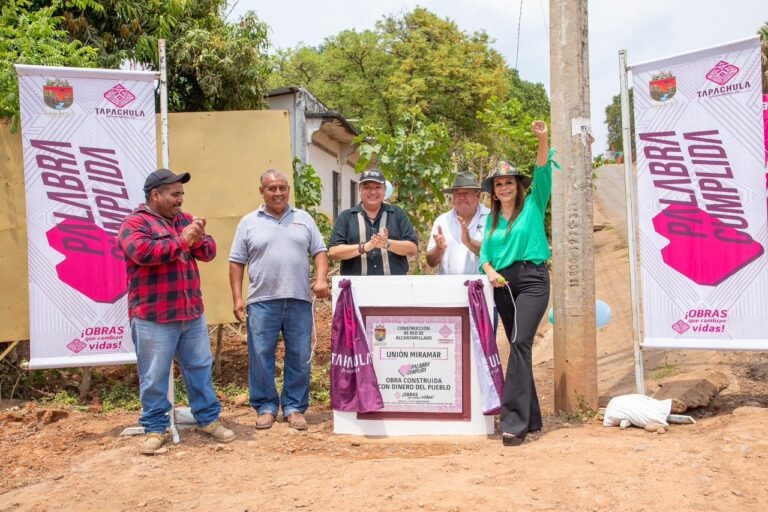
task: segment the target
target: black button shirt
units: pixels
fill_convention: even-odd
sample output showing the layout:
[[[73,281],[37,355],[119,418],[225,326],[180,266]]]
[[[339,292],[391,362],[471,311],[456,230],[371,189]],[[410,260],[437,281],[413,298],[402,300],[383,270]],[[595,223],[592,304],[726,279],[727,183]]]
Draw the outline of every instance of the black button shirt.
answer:
[[[389,240],[405,240],[418,244],[417,236],[407,215],[399,206],[383,203],[375,219],[372,223],[365,213],[361,204],[349,209],[345,210],[338,216],[331,235],[329,246],[333,247],[338,245],[347,244],[357,245],[361,242],[369,241],[373,234],[379,232],[382,213],[387,210],[387,225]],[[380,249],[375,249],[367,253],[367,275],[384,275],[382,255]],[[388,250],[391,275],[406,275],[409,269],[407,257],[398,255]],[[341,261],[340,275],[361,275],[362,268],[360,255],[350,259]],[[363,215],[366,228],[366,240],[359,240],[358,215]]]

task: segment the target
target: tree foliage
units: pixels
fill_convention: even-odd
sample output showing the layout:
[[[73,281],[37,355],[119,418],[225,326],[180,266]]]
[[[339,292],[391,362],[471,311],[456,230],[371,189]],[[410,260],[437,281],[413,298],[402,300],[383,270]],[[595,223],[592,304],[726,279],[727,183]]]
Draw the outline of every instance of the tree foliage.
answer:
[[[358,31],[348,30],[328,38],[318,48],[302,47],[279,54],[276,74],[272,81],[273,86],[301,85],[310,90],[326,104],[376,131],[394,134],[399,120],[415,107],[431,122],[444,124],[453,137],[473,136],[481,127],[475,114],[492,97],[506,97],[509,85],[506,74],[507,69],[502,57],[489,46],[490,41],[486,33],[465,34],[454,22],[439,17],[423,8],[417,8],[400,16],[388,16],[379,22],[374,30]]]
[[[429,120],[445,123],[453,136],[473,136],[480,128],[475,114],[492,97],[504,98],[507,94],[508,86],[505,61],[496,51],[490,48],[490,38],[483,32],[468,34],[460,30],[453,21],[441,18],[425,9],[417,8],[401,17],[389,16],[378,24],[385,50],[392,56],[397,64],[388,79],[389,93],[399,107],[399,114],[407,108],[417,107]]]
[[[96,49],[84,46],[79,41],[70,41],[66,31],[61,28],[64,18],[55,15],[56,10],[61,6],[62,2],[53,2],[51,6],[41,9],[30,9],[31,3],[26,0],[7,0],[0,11],[0,118],[11,118],[13,133],[17,129],[19,117],[19,103],[18,82],[13,64],[59,66],[94,67],[96,60]],[[78,5],[97,7],[96,2],[82,1]]]
[[[226,22],[223,11],[227,4],[226,0],[109,0],[98,2],[86,1],[55,2],[55,12],[64,20],[62,25],[71,38],[98,51],[98,66],[108,68],[116,68],[129,61],[158,70],[158,39],[166,39],[169,83],[169,110],[174,111],[205,111],[262,108],[267,90],[267,83],[271,69],[271,60],[267,53],[268,45],[267,26],[252,13],[247,14],[234,24]],[[35,0],[36,7],[43,8],[50,5],[51,1]]]
[[[447,186],[453,170],[448,149],[451,141],[448,130],[442,123],[433,123],[416,108],[399,119],[394,135],[385,132],[369,135],[364,133],[358,137],[360,157],[356,164],[356,170],[362,171],[369,165],[374,157],[377,165],[396,186],[397,202],[403,205],[417,231],[427,233],[435,219],[441,212],[445,199],[442,189]]]
[[[303,164],[299,158],[294,158],[293,163],[293,171],[294,193],[296,207],[307,211],[315,221],[321,233],[325,239],[329,239],[331,232],[331,227],[330,222],[327,216],[317,210],[322,201],[322,183],[320,178],[311,164]]]
[[[249,12],[236,24],[221,23],[211,28],[188,28],[171,44],[169,74],[169,109],[179,111],[244,110],[264,108],[268,79],[271,69],[271,61],[266,53],[268,48],[267,25]]]
[[[605,110],[606,117],[605,122],[607,129],[607,144],[609,150],[614,151],[623,152],[622,116],[621,111],[621,94],[614,96],[610,105],[607,106]],[[629,88],[630,120],[631,133],[634,133],[635,127],[634,120],[633,89]],[[631,142],[632,154],[635,155],[635,143],[634,138]]]
[[[485,32],[465,33],[455,22],[439,17],[422,7],[402,14],[384,17],[369,31],[346,30],[328,38],[318,47],[303,46],[277,53],[271,86],[304,86],[331,108],[339,111],[363,128],[357,169],[361,170],[375,159],[396,187],[398,200],[406,206],[418,230],[428,229],[433,218],[445,208],[442,188],[451,178],[457,167],[475,172],[480,177],[484,177],[495,160],[503,158],[523,167],[533,166],[537,143],[528,131],[532,119],[549,119],[549,101],[543,86],[522,80],[490,46],[491,41]]]

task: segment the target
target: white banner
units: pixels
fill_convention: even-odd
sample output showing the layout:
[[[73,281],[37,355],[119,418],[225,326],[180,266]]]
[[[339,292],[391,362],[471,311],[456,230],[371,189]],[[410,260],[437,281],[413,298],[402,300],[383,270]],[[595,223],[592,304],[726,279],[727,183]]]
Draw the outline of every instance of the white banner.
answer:
[[[762,114],[760,40],[755,37],[726,45],[633,66],[635,128],[638,160],[638,204],[644,316],[644,347],[663,348],[737,349],[768,350],[768,271],[765,251],[768,245]]]
[[[156,144],[153,72],[63,68],[16,65],[20,91],[29,256],[31,368],[46,368],[135,363],[134,349],[130,336],[127,312],[127,281],[124,257],[116,242],[116,235],[123,218],[144,200],[142,188],[146,176],[156,168]]]

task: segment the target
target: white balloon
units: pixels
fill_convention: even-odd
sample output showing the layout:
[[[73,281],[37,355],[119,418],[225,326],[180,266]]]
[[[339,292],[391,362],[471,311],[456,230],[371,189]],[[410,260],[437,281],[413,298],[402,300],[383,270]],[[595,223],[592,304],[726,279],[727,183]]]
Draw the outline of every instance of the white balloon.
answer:
[[[385,182],[385,194],[384,198],[385,200],[389,199],[392,195],[394,190],[392,183],[390,183],[387,179]]]

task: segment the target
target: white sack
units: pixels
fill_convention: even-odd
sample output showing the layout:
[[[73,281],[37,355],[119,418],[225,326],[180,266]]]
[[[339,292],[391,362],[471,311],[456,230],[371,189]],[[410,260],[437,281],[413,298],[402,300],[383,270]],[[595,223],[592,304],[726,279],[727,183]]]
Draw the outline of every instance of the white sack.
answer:
[[[603,422],[604,426],[619,426],[620,422],[625,419],[635,426],[643,428],[650,423],[658,423],[668,427],[667,418],[671,411],[672,403],[672,399],[659,400],[640,394],[630,394],[612,398],[609,403],[605,411]]]

